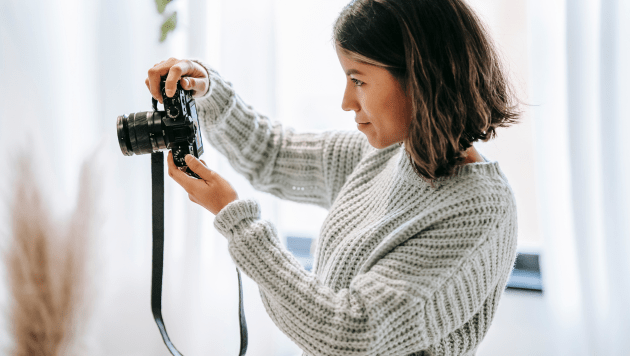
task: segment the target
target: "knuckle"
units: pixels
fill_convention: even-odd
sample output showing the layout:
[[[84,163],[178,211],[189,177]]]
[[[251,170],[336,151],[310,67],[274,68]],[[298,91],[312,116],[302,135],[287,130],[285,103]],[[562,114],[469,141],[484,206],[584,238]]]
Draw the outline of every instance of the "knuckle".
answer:
[[[177,76],[180,76],[183,71],[183,70],[179,63],[178,63],[174,65],[169,69]]]
[[[201,94],[203,94],[207,92],[209,87],[209,79],[205,78],[207,79],[202,80],[201,83]]]

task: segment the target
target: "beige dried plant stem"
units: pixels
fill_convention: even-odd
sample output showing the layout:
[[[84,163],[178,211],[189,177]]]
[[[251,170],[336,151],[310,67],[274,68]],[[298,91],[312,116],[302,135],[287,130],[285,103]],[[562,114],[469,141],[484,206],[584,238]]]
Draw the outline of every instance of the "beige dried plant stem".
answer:
[[[95,232],[94,217],[96,213],[96,191],[88,164],[83,165],[76,209],[68,223],[51,221],[53,214],[45,202],[30,162],[34,159],[22,153],[14,166],[16,176],[11,214],[12,228],[8,250],[3,252],[7,270],[7,278],[10,289],[9,316],[10,334],[14,340],[14,347],[9,354],[14,356],[41,355],[59,356],[76,354],[80,347],[81,328],[89,321],[90,309],[86,299],[91,295],[88,289],[86,259],[90,251],[89,244]]]

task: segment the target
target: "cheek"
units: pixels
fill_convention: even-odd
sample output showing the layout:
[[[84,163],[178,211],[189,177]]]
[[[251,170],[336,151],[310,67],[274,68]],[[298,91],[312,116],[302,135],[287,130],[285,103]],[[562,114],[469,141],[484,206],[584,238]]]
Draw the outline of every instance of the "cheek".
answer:
[[[365,94],[358,97],[361,107],[362,112],[363,111],[365,116],[364,119],[371,122],[378,120],[382,117],[383,112],[382,107],[382,103],[378,101],[380,98]]]
[[[386,105],[392,119],[398,123],[398,126],[406,126],[411,119],[410,108],[410,101],[400,93],[395,93],[388,97],[387,103]]]

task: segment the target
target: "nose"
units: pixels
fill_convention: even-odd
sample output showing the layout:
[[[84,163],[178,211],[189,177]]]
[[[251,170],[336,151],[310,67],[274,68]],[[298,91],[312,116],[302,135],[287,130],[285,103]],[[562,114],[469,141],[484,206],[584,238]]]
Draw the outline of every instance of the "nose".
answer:
[[[343,111],[352,111],[350,110],[358,111],[360,107],[358,102],[354,94],[352,86],[348,85],[347,85],[345,90],[344,95],[341,106]]]

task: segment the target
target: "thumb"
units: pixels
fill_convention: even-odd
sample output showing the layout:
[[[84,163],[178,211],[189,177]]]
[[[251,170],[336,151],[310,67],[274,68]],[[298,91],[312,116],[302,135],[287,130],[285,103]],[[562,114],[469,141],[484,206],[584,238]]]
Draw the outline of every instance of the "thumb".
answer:
[[[193,95],[202,94],[206,92],[208,87],[207,78],[199,78],[185,77],[181,79],[181,85],[183,89],[188,90],[193,90]]]
[[[188,154],[185,156],[185,160],[186,164],[190,169],[201,177],[207,180],[210,178],[211,170],[206,167],[205,162],[203,163],[198,159],[192,155]]]

